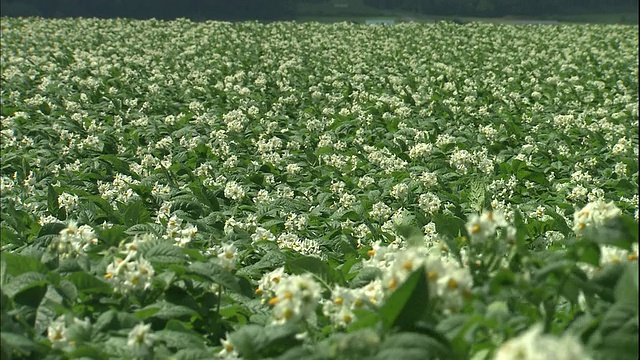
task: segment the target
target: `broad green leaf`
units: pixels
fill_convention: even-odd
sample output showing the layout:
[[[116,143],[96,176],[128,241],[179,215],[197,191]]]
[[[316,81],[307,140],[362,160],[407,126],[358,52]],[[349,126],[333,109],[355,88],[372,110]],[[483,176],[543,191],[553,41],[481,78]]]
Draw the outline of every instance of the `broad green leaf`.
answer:
[[[427,335],[416,333],[404,332],[391,335],[386,338],[379,347],[383,350],[375,356],[381,359],[387,358],[395,351],[403,358],[412,358],[413,355],[421,353],[424,359],[454,359],[455,355],[447,345]],[[405,350],[410,352],[405,354]]]
[[[229,335],[229,339],[234,345],[239,354],[245,359],[260,359],[275,356],[282,354],[287,350],[301,342],[297,338],[296,340],[295,335],[302,330],[296,326],[288,325],[277,325],[264,327],[257,325],[250,324],[241,327],[236,331]]]
[[[47,204],[48,208],[47,209],[50,214],[54,216],[57,216],[59,211],[58,194],[55,189],[52,185],[48,185],[47,190]]]
[[[638,285],[639,281],[638,272],[638,265],[637,261],[632,263],[626,264],[625,269],[617,283],[615,289],[615,297],[617,302],[629,302],[633,304],[637,307],[638,303],[639,290]]]
[[[138,249],[139,253],[147,260],[151,262],[174,263],[180,263],[185,261],[186,259],[181,249],[170,241],[160,239],[141,243]]]
[[[465,226],[465,221],[456,216],[440,214],[438,213],[433,216],[433,221],[436,225],[436,229],[437,233],[446,236],[453,237],[457,237],[461,233],[466,233]]]
[[[389,297],[379,311],[380,316],[386,329],[391,329],[397,327],[401,329],[409,329],[413,325],[415,321],[419,320],[428,309],[429,305],[429,292],[425,268],[421,267],[411,274]]]
[[[220,206],[217,198],[213,192],[204,186],[199,182],[192,182],[189,187],[196,198],[202,202],[205,205],[212,211],[220,211]]]
[[[37,351],[42,353],[48,349],[45,346],[35,342],[32,340],[22,335],[3,331],[0,335],[3,345],[7,346],[16,350],[22,351],[28,353],[33,351]]]
[[[34,272],[27,272],[21,274],[14,277],[4,286],[2,290],[8,297],[13,298],[18,294],[24,291],[34,287],[38,287],[45,286],[48,282],[46,276],[40,273]]]
[[[145,207],[143,202],[139,201],[135,201],[124,205],[124,209],[121,209],[122,216],[124,221],[124,225],[129,226],[129,227],[138,224],[149,222],[151,219],[149,212]]]
[[[238,293],[242,293],[238,278],[216,263],[210,262],[195,262],[188,266],[188,273],[194,274],[205,278],[218,284],[223,286],[229,290]]]
[[[20,255],[18,254],[5,252],[3,251],[0,256],[1,261],[6,264],[7,268],[7,274],[14,276],[19,275],[26,272],[42,272],[46,271],[46,267],[39,260],[29,256]]]
[[[205,341],[201,336],[195,335],[192,333],[187,333],[178,331],[168,330],[162,330],[153,333],[156,338],[156,341],[161,341],[166,343],[168,347],[178,349],[185,349],[192,348],[205,349]]]
[[[329,267],[327,263],[315,257],[305,256],[297,256],[297,257],[290,259],[286,262],[285,267],[289,269],[290,272],[297,274],[309,272],[328,282],[342,284],[346,281],[341,278],[340,274],[330,267]]]
[[[202,349],[192,349],[186,348],[188,349],[182,349],[175,353],[174,358],[177,360],[209,360],[215,358],[216,354],[210,350]]]
[[[138,235],[151,234],[157,237],[161,237],[165,231],[165,228],[161,224],[151,223],[145,223],[141,224],[136,224],[129,227],[124,231],[125,234],[133,236]]]
[[[370,267],[361,268],[354,278],[349,283],[351,288],[359,288],[364,286],[368,284],[372,281],[380,277],[382,273],[381,269],[377,268]]]
[[[106,282],[101,280],[90,274],[82,271],[83,272],[75,272],[68,275],[66,279],[74,285],[79,293],[113,294],[113,290],[112,286]]]
[[[59,235],[61,231],[67,227],[68,226],[64,224],[59,222],[54,222],[56,223],[47,223],[42,226],[37,236],[40,237],[47,235]]]
[[[171,319],[175,319],[186,316],[190,316],[197,313],[196,311],[188,307],[174,304],[167,302],[162,301],[146,307],[137,311],[135,314],[135,316],[143,320],[149,317],[153,317],[167,320]]]
[[[347,331],[350,333],[362,330],[362,329],[373,328],[381,321],[379,314],[371,310],[360,310],[356,309],[354,312],[356,316],[356,320],[347,326]]]

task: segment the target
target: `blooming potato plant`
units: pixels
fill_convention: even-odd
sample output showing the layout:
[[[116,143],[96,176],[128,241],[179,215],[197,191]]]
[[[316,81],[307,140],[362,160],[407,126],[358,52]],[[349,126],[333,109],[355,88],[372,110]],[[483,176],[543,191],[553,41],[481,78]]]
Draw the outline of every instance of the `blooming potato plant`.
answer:
[[[2,18],[1,161],[1,358],[56,359],[213,359],[534,359],[543,356],[561,359],[635,359],[638,355],[638,26],[592,25],[522,26],[483,24],[403,24],[381,27],[352,24],[156,21],[77,19]]]

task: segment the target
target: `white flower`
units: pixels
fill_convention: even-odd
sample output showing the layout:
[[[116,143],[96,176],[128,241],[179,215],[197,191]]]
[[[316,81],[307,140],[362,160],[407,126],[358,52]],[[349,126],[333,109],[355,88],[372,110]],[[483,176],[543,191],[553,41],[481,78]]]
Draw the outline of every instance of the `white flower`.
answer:
[[[519,336],[509,340],[500,346],[494,356],[494,360],[531,360],[546,359],[569,360],[586,360],[590,359],[583,347],[576,339],[568,335],[559,338],[552,335],[542,334],[542,324],[537,324]]]
[[[229,335],[227,332],[226,337],[226,339],[221,339],[222,350],[218,353],[218,357],[221,359],[231,360],[240,359],[238,352],[235,350],[235,346],[233,345],[229,339]]]
[[[409,189],[408,185],[405,183],[399,183],[395,185],[394,185],[390,193],[393,198],[397,199],[405,198],[408,193]]]
[[[154,342],[154,336],[151,332],[151,324],[144,324],[142,323],[137,325],[129,332],[128,337],[127,345],[130,350],[138,356],[147,356]]]
[[[63,316],[61,316],[51,323],[47,329],[47,334],[48,338],[52,345],[52,349],[60,349],[65,347],[69,345],[69,340],[66,334],[66,324]]]
[[[441,201],[438,196],[430,192],[420,195],[418,200],[419,206],[426,214],[431,215],[435,214],[439,210],[441,205]]]
[[[67,192],[64,192],[58,196],[58,202],[60,206],[60,207],[64,208],[68,212],[73,209],[76,208],[79,202],[79,198],[78,195],[66,193]]]
[[[470,216],[466,226],[466,228],[472,240],[478,241],[482,241],[486,240],[495,234],[498,227],[507,227],[508,224],[503,214],[499,211],[485,211],[480,215],[474,214]]]
[[[92,228],[87,225],[78,226],[76,221],[70,219],[66,228],[60,231],[57,241],[53,243],[58,254],[61,258],[65,258],[83,254],[89,247],[98,243],[98,240]]]
[[[217,257],[219,264],[227,270],[230,271],[234,270],[237,262],[238,255],[236,247],[232,244],[224,244],[217,248],[213,250],[217,253]]]
[[[606,203],[601,200],[596,200],[598,201],[588,203],[585,207],[580,210],[575,212],[573,222],[573,229],[576,234],[581,234],[586,228],[602,226],[606,222],[620,215],[622,211],[612,202]]]
[[[273,292],[275,296],[270,299],[269,303],[273,308],[274,322],[280,324],[295,321],[309,317],[315,310],[321,297],[322,288],[313,278],[311,274],[304,274],[300,275],[289,275],[282,278],[274,287]]]
[[[253,242],[262,241],[275,241],[276,239],[275,235],[269,230],[259,226],[255,228],[255,232],[251,235],[251,238]]]
[[[241,185],[234,181],[229,181],[226,185],[224,191],[224,196],[230,199],[235,200],[240,200],[245,196],[245,192]]]
[[[151,264],[143,258],[133,259],[136,254],[135,252],[130,252],[125,259],[116,258],[112,263],[108,265],[106,270],[105,279],[114,286],[114,291],[121,294],[126,295],[148,289],[151,285],[155,273]]]

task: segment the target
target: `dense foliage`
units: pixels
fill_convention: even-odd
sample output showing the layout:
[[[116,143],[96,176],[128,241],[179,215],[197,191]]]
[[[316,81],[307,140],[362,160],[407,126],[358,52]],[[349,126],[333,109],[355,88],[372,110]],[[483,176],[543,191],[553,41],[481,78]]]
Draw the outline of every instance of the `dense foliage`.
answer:
[[[60,359],[84,358],[273,359],[530,359],[535,354],[556,359],[636,359],[638,355],[638,28],[625,26],[518,26],[471,24],[463,27],[452,24],[377,26],[276,23],[269,24],[174,21],[2,19],[1,265],[0,269],[2,358]]]

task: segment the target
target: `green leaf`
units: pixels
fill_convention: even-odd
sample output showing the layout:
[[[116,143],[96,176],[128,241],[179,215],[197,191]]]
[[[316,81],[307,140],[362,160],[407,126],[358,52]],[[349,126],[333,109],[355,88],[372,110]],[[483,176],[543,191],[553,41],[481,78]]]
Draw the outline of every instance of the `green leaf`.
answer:
[[[287,350],[301,342],[294,337],[300,330],[296,325],[276,325],[263,327],[258,325],[250,324],[241,327],[236,331],[229,335],[229,339],[242,358],[249,360],[254,359],[259,359],[282,354]]]
[[[625,270],[624,264],[611,264],[606,266],[595,274],[589,282],[584,285],[583,290],[586,293],[596,294],[606,301],[611,302],[615,301],[614,287],[618,282]]]
[[[375,312],[367,310],[363,310],[355,309],[354,312],[356,316],[356,320],[347,327],[347,332],[352,333],[364,329],[368,329],[373,328],[377,325],[380,320],[379,314]]]
[[[136,311],[135,316],[143,320],[149,317],[153,317],[166,320],[171,319],[189,316],[196,314],[196,311],[186,306],[178,305],[162,301],[164,302],[159,302]]]
[[[45,223],[40,229],[37,236],[40,237],[47,235],[59,235],[61,231],[67,227],[68,226],[64,224],[59,222],[54,222],[56,223]]]
[[[455,355],[448,346],[435,339],[427,335],[416,333],[404,332],[402,333],[392,334],[385,339],[380,346],[382,350],[376,355],[375,359],[387,359],[395,352],[401,359],[413,358],[421,353],[422,359],[454,359]]]
[[[172,348],[181,349],[195,348],[200,349],[205,349],[205,343],[204,339],[200,336],[196,335],[192,333],[187,333],[178,331],[168,330],[162,330],[154,333],[157,341],[162,341],[166,343],[168,347]]]
[[[624,272],[618,281],[615,288],[615,297],[617,302],[628,302],[637,308],[639,291],[638,286],[639,279],[638,274],[638,263],[636,262],[626,264]]]
[[[458,217],[450,215],[438,214],[434,214],[433,221],[436,225],[436,229],[437,233],[446,236],[453,237],[457,237],[459,233],[465,233],[465,221]]]
[[[14,277],[3,287],[2,291],[10,298],[12,298],[24,291],[34,287],[38,287],[46,285],[48,282],[46,276],[43,274],[35,272],[27,272]],[[36,300],[40,302],[40,299]]]
[[[211,352],[210,350],[200,349],[192,349],[186,348],[188,349],[182,349],[175,353],[173,357],[177,360],[209,360],[215,358],[216,354]]]
[[[380,277],[382,273],[381,269],[372,267],[365,267],[360,270],[357,274],[350,282],[350,288],[359,288],[364,286],[368,284],[372,281]]]
[[[397,327],[401,329],[409,329],[413,325],[415,321],[419,320],[428,308],[429,304],[429,291],[425,268],[421,266],[410,275],[405,282],[396,289],[386,301],[379,311],[380,316],[386,329],[391,329]]]
[[[242,294],[241,287],[239,283],[239,279],[228,271],[218,264],[211,262],[195,262],[188,266],[188,273],[194,274],[205,278],[218,284],[223,286],[227,289],[237,293]]]
[[[601,244],[611,245],[619,247],[623,249],[629,250],[632,244],[638,242],[638,229],[637,222],[631,217],[627,215],[623,215],[618,217],[611,219],[602,225],[594,227],[587,227],[583,230],[582,234],[585,239]]]
[[[141,224],[136,224],[131,226],[124,231],[125,234],[133,236],[140,235],[151,234],[157,237],[161,237],[165,231],[164,227],[160,224],[152,223],[145,223]]]
[[[396,226],[396,230],[398,234],[405,239],[408,246],[420,246],[424,244],[424,235],[423,231],[419,228],[412,225],[402,224]]]
[[[47,209],[50,214],[54,216],[58,216],[59,209],[58,194],[53,186],[49,184],[47,188]]]
[[[141,243],[138,250],[142,254],[145,259],[151,262],[174,263],[180,263],[186,261],[186,258],[181,248],[175,245],[172,241],[169,241],[162,239],[155,240]]]
[[[112,294],[113,290],[111,285],[103,281],[88,273],[84,272],[74,272],[67,276],[66,279],[73,284],[80,293],[87,293]]]
[[[204,186],[198,181],[190,184],[189,188],[190,188],[195,197],[199,200],[211,210],[214,211],[219,211],[220,207],[218,200],[214,193],[210,190]]]
[[[29,353],[33,351],[36,351],[44,353],[47,349],[44,345],[39,344],[28,338],[19,334],[12,333],[2,331],[4,332],[0,332],[0,337],[2,341],[2,344],[14,349],[15,350],[24,352]]]
[[[266,269],[274,269],[278,267],[283,266],[286,262],[286,256],[279,250],[271,250],[264,254],[260,259],[260,260],[253,264],[239,269],[237,274],[242,275],[248,275],[256,273],[261,273],[260,269],[261,270]]]
[[[100,314],[100,315],[96,320],[93,326],[96,331],[104,332],[110,328],[116,318],[116,312],[113,310],[108,310]]]
[[[605,336],[612,333],[618,332],[629,327],[625,326],[629,321],[634,321],[637,326],[637,318],[638,312],[637,305],[632,301],[623,301],[621,302],[617,302],[611,306],[603,318],[599,329],[602,335]],[[636,326],[635,330],[636,336],[638,333],[638,329]],[[630,330],[634,330],[632,326]],[[635,301],[637,304],[637,299]]]
[[[40,303],[36,311],[36,316],[34,328],[37,333],[43,333],[52,322],[56,316],[56,312],[55,308],[60,307],[63,299],[57,292],[53,286],[49,285],[46,292],[44,297]]]
[[[19,275],[26,272],[44,272],[47,270],[45,265],[40,262],[39,260],[32,257],[6,252],[3,251],[0,256],[1,262],[6,264],[7,268],[7,274],[14,276]]]
[[[340,273],[331,268],[326,262],[319,259],[319,258],[307,256],[298,256],[287,261],[285,265],[291,273],[298,274],[306,272],[312,273],[327,282],[333,283],[344,284],[346,281],[342,278]]]
[[[138,224],[149,222],[151,221],[151,217],[149,211],[145,207],[143,201],[134,201],[134,202],[126,204],[124,208],[120,210],[122,214],[124,221],[124,225],[129,226],[129,227]]]
[[[102,359],[110,359],[113,357],[108,356],[100,349],[95,346],[90,345],[86,344],[82,344],[73,348],[67,355],[70,359],[97,359],[95,360]]]

